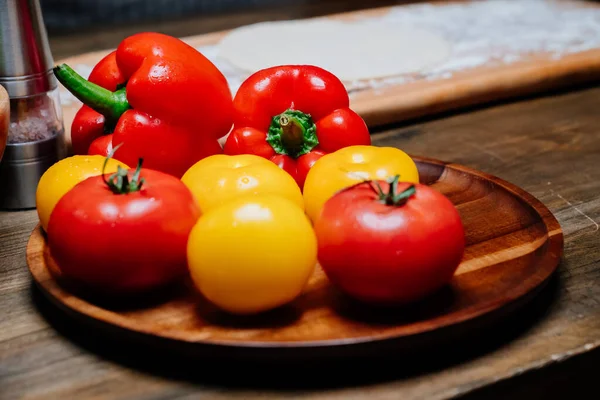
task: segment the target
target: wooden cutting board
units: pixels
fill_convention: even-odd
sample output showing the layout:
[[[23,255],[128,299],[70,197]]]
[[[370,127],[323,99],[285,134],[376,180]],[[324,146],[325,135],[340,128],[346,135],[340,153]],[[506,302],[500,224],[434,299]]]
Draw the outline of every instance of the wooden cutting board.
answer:
[[[439,74],[433,77],[425,74],[412,74],[393,83],[350,89],[351,105],[366,121],[371,128],[383,125],[470,106],[542,92],[600,80],[600,39],[598,46],[558,55],[545,51],[536,51],[520,54],[517,61],[509,59],[514,55],[470,68]],[[396,6],[332,15],[324,18],[341,19],[349,22],[376,17],[404,10],[409,6]],[[65,62],[79,70],[89,71],[110,49],[76,56],[57,61]],[[80,103],[61,87],[61,96],[68,142],[70,137],[70,125]],[[216,45],[229,32],[224,31],[182,39],[201,50]],[[420,4],[412,7],[430,6],[427,13],[444,12],[444,7],[481,3],[475,2],[458,1],[449,3]],[[600,5],[582,1],[560,1],[557,3],[581,10],[600,11]],[[248,73],[240,72],[236,79],[243,79]],[[563,26],[555,26],[559,31]]]

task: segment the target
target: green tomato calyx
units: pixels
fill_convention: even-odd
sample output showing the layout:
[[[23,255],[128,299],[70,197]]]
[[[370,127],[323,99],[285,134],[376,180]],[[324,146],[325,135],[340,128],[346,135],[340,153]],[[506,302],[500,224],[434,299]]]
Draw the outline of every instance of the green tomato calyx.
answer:
[[[142,186],[145,181],[144,178],[140,178],[140,175],[143,162],[143,158],[139,158],[137,167],[130,181],[129,177],[128,170],[118,165],[117,167],[117,171],[106,178],[105,169],[109,159],[111,159],[116,151],[122,144],[122,143],[112,149],[105,159],[102,170],[102,176],[105,183],[114,194],[127,194],[141,190]]]
[[[371,186],[375,191],[379,197],[379,201],[385,205],[394,206],[401,206],[405,204],[411,196],[412,197],[416,192],[415,184],[412,184],[401,192],[398,194],[398,186],[400,175],[396,175],[388,179],[387,182],[389,185],[389,190],[387,193],[382,189],[380,184],[376,181],[372,181],[376,187]]]

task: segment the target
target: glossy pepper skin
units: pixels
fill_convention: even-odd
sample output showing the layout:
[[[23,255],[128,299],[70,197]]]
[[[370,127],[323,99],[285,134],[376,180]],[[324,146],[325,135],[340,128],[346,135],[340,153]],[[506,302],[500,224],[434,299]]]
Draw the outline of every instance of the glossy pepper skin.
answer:
[[[347,91],[340,80],[333,74],[319,67],[304,65],[288,65],[268,68],[254,73],[242,83],[233,101],[235,111],[234,118],[234,127],[225,144],[224,151],[227,155],[254,154],[269,159],[291,174],[302,189],[308,171],[314,163],[324,155],[350,145],[371,145],[371,139],[367,126],[361,117],[349,108],[349,99]]]
[[[106,156],[112,148],[121,144],[113,156],[120,161],[128,160],[134,165],[139,158],[144,158],[145,166],[180,177],[197,161],[207,156],[223,152],[217,140],[228,133],[233,123],[233,110],[232,97],[226,78],[208,59],[195,49],[177,38],[162,34],[149,32],[136,34],[123,40],[115,51],[109,54],[96,65],[87,82],[66,65],[55,67],[54,73],[64,86],[84,103],[74,118],[71,130],[72,147],[75,154],[98,154]]]

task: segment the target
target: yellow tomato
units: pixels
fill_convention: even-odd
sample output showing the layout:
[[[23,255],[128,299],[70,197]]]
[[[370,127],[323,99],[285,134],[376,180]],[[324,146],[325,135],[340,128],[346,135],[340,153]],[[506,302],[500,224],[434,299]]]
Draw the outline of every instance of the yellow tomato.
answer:
[[[375,179],[385,180],[390,177],[400,174],[400,181],[418,183],[419,179],[418,171],[415,163],[406,153],[399,149],[391,147],[363,146],[349,146],[324,156],[315,163],[307,175],[303,191],[306,212],[313,222],[318,216],[325,202],[338,191],[344,188],[360,182],[364,180]]]
[[[219,206],[228,201],[243,196],[261,194],[273,194],[287,198],[303,210],[304,206],[303,198],[300,189],[293,178],[289,174],[267,159],[254,155],[224,155],[220,154],[207,157],[197,162],[185,173],[181,179],[194,195],[203,213],[214,207]]]
[[[290,302],[300,294],[314,270],[317,260],[317,240],[311,224],[304,212],[294,203],[282,197],[273,195],[254,195],[230,201],[219,207],[212,208],[200,218],[190,233],[187,249],[188,263],[191,276],[198,290],[211,302],[225,311],[235,314],[254,314],[269,310]]]
[[[46,171],[39,180],[36,192],[36,202],[37,212],[43,229],[46,230],[52,210],[61,197],[71,189],[78,183],[90,177],[94,176],[101,175],[105,157],[98,155],[76,155],[65,158],[57,162],[50,167]],[[113,173],[117,171],[117,166],[128,169],[129,166],[112,158],[108,160],[104,173]]]

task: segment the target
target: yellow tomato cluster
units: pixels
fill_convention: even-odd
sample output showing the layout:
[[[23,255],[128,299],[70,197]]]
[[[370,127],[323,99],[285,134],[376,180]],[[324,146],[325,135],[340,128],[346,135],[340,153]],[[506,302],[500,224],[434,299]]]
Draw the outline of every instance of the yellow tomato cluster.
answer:
[[[268,310],[288,303],[301,293],[316,265],[317,249],[316,236],[304,211],[303,199],[299,188],[292,177],[269,160],[253,155],[214,155],[199,161],[184,174],[182,180],[194,195],[203,214],[192,230],[188,242],[188,264],[191,276],[198,290],[210,301],[222,309],[234,314],[252,314]]]
[[[310,221],[315,219],[326,201],[339,190],[368,179],[384,179],[399,173],[404,181],[418,182],[418,172],[415,164],[407,154],[396,148],[368,146],[352,146],[324,156],[318,160],[308,173],[303,194],[291,176],[269,160],[253,155],[217,155],[208,157],[198,162],[185,173],[182,179],[194,195],[203,214],[191,232],[188,242],[188,263],[191,276],[198,290],[210,301],[222,309],[234,314],[254,314],[286,304],[298,296],[306,285],[317,263],[317,240]]]

